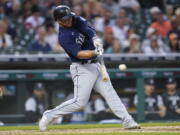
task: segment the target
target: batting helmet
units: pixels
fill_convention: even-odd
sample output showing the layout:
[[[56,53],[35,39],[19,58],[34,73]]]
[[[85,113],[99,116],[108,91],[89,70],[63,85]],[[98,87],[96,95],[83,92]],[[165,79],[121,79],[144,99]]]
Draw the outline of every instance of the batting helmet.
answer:
[[[73,14],[71,12],[70,8],[68,6],[64,5],[59,5],[61,6],[57,6],[54,11],[53,14],[55,21],[59,20],[63,20],[70,19],[71,18]]]

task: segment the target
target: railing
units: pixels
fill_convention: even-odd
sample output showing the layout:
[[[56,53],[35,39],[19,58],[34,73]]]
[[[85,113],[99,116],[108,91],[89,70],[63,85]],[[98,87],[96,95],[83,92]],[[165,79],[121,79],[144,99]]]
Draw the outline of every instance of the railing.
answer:
[[[17,53],[13,54],[1,54],[0,57],[0,62],[7,62],[12,61],[10,62],[17,61],[22,61],[28,62],[36,61],[34,62],[43,61],[60,61],[64,62],[69,61],[69,59],[66,54],[44,54],[40,53],[36,54],[22,54]],[[180,60],[180,53],[176,53],[158,54],[145,54],[139,53],[141,54],[104,54],[105,61],[106,60],[115,61],[126,60],[124,61],[135,60],[141,61],[148,60],[146,61],[151,60]]]

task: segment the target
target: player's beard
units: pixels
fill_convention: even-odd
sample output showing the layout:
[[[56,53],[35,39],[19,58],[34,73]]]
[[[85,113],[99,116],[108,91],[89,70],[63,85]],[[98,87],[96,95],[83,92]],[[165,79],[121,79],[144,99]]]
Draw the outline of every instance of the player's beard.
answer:
[[[68,22],[66,26],[67,27],[71,27],[72,25],[72,20]]]
[[[64,22],[59,22],[59,25],[63,27],[68,28],[72,26],[72,18],[67,21],[63,23]]]

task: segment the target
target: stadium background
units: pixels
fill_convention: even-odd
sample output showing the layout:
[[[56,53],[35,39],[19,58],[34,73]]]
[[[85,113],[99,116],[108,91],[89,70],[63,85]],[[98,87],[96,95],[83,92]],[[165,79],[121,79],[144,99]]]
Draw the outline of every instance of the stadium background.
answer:
[[[32,93],[33,85],[37,82],[42,82],[45,86],[48,96],[48,107],[53,108],[53,91],[66,91],[66,95],[71,92],[73,85],[67,70],[70,63],[68,59],[61,48],[53,44],[49,44],[50,48],[48,49],[30,47],[32,42],[45,33],[48,37],[44,37],[46,40],[51,42],[52,41],[47,39],[51,36],[57,35],[57,26],[54,22],[51,15],[53,9],[56,5],[63,4],[69,5],[77,15],[81,15],[91,22],[96,29],[99,36],[103,39],[107,46],[105,46],[105,62],[110,72],[115,73],[115,75],[112,74],[112,82],[119,95],[127,106],[129,111],[136,117],[136,110],[133,104],[134,97],[138,89],[136,83],[138,77],[130,77],[128,76],[130,72],[134,73],[138,68],[146,68],[151,69],[147,71],[144,69],[144,73],[149,75],[145,76],[146,77],[155,78],[156,92],[159,94],[163,94],[165,90],[166,79],[170,76],[174,76],[179,85],[178,72],[180,63],[179,61],[180,57],[179,53],[180,49],[179,46],[175,50],[170,47],[170,36],[171,32],[177,33],[178,43],[180,38],[178,26],[169,30],[166,36],[160,35],[151,29],[151,24],[155,21],[151,12],[159,12],[159,9],[163,18],[171,24],[175,21],[180,22],[180,9],[179,11],[180,3],[178,0],[151,0],[139,0],[134,3],[127,0],[122,3],[117,0],[54,0],[13,0],[15,1],[2,0],[0,7],[0,23],[1,35],[3,27],[5,32],[8,36],[5,44],[2,37],[1,39],[0,52],[0,85],[5,87],[5,95],[0,101],[0,120],[5,123],[14,123],[25,122],[24,113],[24,107],[25,101],[31,91]],[[148,52],[145,48],[151,44],[145,44],[143,40],[151,40],[152,36],[164,43],[158,45],[163,51]],[[119,18],[122,27],[128,26],[124,30],[124,37],[121,35],[115,35],[116,29],[116,22]],[[117,68],[120,63],[125,63],[132,70],[127,73],[118,71]],[[137,41],[137,48],[131,52],[131,48],[128,48],[134,39]],[[40,21],[36,24],[32,18],[37,13],[41,16]],[[48,33],[46,28],[54,26],[53,33]],[[162,76],[159,79],[158,75],[151,75],[161,72],[161,68],[164,71]],[[108,41],[105,40],[112,32],[114,37]],[[36,69],[39,69],[39,72],[32,72]],[[143,89],[143,82],[140,84]],[[155,71],[151,71],[152,67]],[[62,74],[58,74],[58,72],[62,72]]]

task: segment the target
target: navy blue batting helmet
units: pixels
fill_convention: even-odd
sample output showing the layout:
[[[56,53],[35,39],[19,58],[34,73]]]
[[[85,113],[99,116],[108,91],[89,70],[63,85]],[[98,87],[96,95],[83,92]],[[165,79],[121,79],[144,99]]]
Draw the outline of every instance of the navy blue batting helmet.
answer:
[[[65,5],[59,5],[61,6],[57,6],[54,10],[53,15],[55,21],[62,20],[70,19],[73,15],[71,12],[70,7],[69,7]]]

